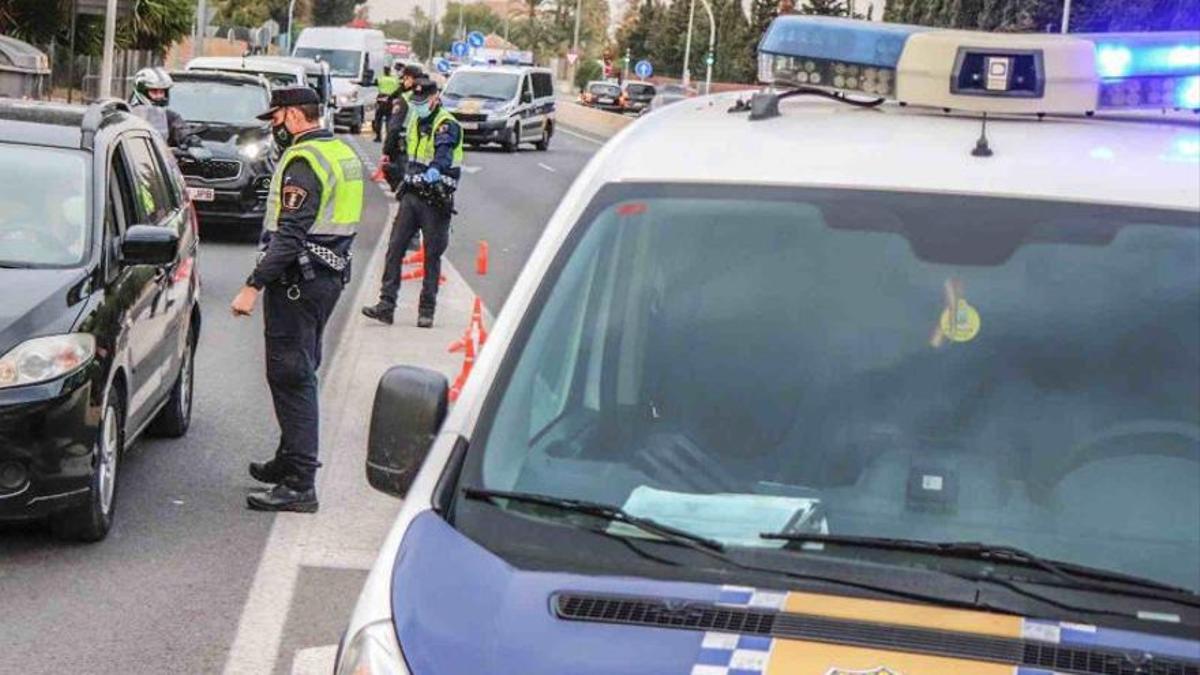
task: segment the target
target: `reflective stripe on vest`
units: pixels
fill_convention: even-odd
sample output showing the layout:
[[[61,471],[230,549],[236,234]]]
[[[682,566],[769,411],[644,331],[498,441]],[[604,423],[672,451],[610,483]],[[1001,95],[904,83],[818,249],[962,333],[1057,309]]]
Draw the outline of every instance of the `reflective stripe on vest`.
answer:
[[[419,120],[415,114],[409,114],[406,137],[407,143],[407,155],[409,160],[426,165],[431,163],[435,155],[435,148],[434,137],[438,128],[445,122],[449,121],[456,122],[455,117],[440,106],[437,111],[428,136],[422,136],[419,132]],[[463,159],[463,135],[460,130],[458,142],[453,152],[452,167],[460,167]]]
[[[355,234],[363,209],[363,168],[358,156],[348,144],[336,138],[306,140],[287,149],[280,159],[273,177],[267,199],[264,230],[277,231],[280,212],[283,174],[288,164],[296,160],[304,160],[309,164],[322,186],[317,217],[308,233],[314,235],[351,236]]]

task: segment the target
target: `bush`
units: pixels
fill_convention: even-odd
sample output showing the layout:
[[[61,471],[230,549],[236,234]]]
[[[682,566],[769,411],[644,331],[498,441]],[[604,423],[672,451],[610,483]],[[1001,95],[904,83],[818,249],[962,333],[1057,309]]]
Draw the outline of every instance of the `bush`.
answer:
[[[603,73],[603,67],[600,62],[593,60],[584,60],[578,64],[575,76],[575,84],[576,88],[582,90],[590,81],[602,79]]]

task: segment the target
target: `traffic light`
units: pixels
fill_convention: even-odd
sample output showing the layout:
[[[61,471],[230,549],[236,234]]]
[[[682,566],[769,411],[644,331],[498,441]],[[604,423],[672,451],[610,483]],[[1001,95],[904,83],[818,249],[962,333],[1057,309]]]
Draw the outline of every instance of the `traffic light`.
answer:
[[[710,66],[714,64],[715,60],[713,53],[708,53],[705,58],[706,65]]]

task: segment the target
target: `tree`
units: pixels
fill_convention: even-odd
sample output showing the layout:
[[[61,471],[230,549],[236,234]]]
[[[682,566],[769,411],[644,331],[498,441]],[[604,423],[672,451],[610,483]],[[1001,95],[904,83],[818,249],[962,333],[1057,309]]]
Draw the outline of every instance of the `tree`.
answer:
[[[355,0],[311,0],[311,16],[313,25],[318,26],[334,25],[338,26],[343,25],[353,20],[355,7],[359,3]]]
[[[597,61],[593,59],[580,60],[575,76],[575,84],[577,88],[581,90],[586,87],[587,83],[602,78],[603,66]]]
[[[757,62],[758,42],[765,33],[770,24],[779,15],[779,7],[778,0],[752,0],[751,13],[749,21],[749,31],[752,38],[748,46],[749,56],[753,62]]]
[[[160,52],[190,33],[194,15],[194,2],[190,0],[140,0],[130,15],[119,20],[117,25],[116,44],[119,48],[148,50]],[[53,43],[63,47],[70,43],[71,8],[73,4],[68,0],[0,0],[0,34],[10,35],[37,45],[47,46]],[[99,55],[103,42],[103,16],[80,15],[76,23],[76,51],[80,54]]]
[[[755,80],[757,59],[751,56],[759,35],[751,33],[749,22],[739,0],[713,0],[717,23],[717,42],[713,78],[718,81],[751,82]]]
[[[389,21],[376,25],[376,28],[382,30],[387,38],[409,41],[413,41],[415,36],[415,25],[413,21],[409,19],[398,19]]]
[[[846,0],[808,0],[799,7],[800,14],[828,16],[849,16],[850,10],[845,1]]]
[[[467,32],[479,31],[485,34],[500,32],[504,21],[488,5],[477,3],[465,3],[452,1],[447,3],[445,12],[442,17],[441,26],[441,34],[451,36],[455,39],[464,39]],[[460,7],[462,12],[462,32],[459,31]]]
[[[635,2],[628,5],[624,16],[617,30],[615,39],[618,51],[621,56],[628,52],[635,61],[654,57],[651,47],[652,30],[665,10],[659,0],[644,0],[640,2]]]
[[[171,45],[190,34],[195,15],[195,3],[190,0],[139,0],[130,16],[118,24],[119,41],[122,47],[163,52]]]

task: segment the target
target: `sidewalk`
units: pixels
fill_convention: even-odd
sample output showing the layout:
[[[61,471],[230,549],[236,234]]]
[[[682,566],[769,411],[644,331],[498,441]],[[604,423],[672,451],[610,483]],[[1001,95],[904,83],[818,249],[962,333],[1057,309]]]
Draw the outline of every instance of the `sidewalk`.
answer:
[[[224,673],[255,675],[280,672],[329,674],[332,670],[336,644],[302,649],[295,654],[278,653],[301,568],[368,570],[402,502],[370,489],[364,474],[368,430],[376,384],[388,367],[400,364],[418,365],[443,372],[452,383],[462,364],[462,354],[448,354],[447,346],[461,335],[470,319],[474,296],[463,277],[443,258],[443,272],[447,279],[439,294],[437,321],[433,329],[416,329],[416,306],[419,282],[404,282],[394,326],[386,326],[359,316],[358,307],[374,303],[386,249],[384,238],[360,273],[367,275],[356,297],[343,297],[353,309],[321,387],[322,459],[324,467],[317,478],[321,509],[317,515],[280,514],[276,517],[242,614]]]

